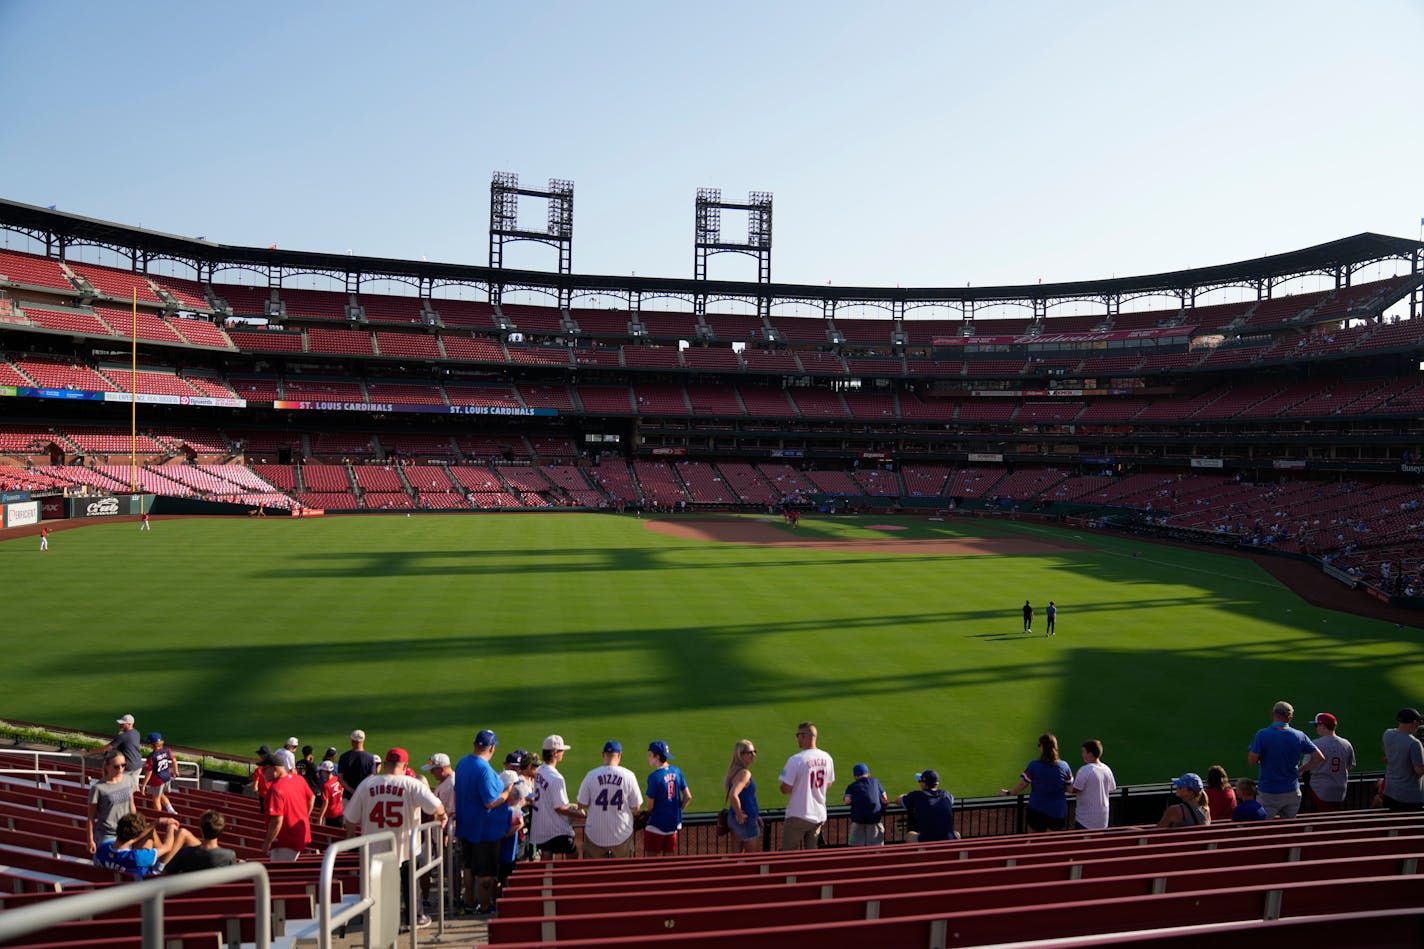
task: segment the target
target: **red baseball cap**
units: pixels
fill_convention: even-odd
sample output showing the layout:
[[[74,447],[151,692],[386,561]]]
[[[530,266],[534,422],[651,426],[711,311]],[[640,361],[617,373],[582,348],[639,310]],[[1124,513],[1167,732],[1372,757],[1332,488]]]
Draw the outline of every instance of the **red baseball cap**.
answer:
[[[1311,724],[1316,725],[1321,725],[1333,729],[1337,728],[1338,724],[1336,717],[1332,713],[1317,713]]]
[[[387,752],[385,759],[388,762],[393,762],[408,763],[409,759],[408,753],[404,748],[394,747]]]

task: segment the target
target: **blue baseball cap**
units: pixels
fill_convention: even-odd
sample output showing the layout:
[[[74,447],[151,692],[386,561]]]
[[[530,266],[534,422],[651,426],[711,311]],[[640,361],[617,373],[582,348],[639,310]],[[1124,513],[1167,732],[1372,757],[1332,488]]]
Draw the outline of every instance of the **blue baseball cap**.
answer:
[[[492,731],[487,729],[479,731],[475,737],[474,743],[478,747],[494,747],[499,743],[496,734]]]
[[[610,739],[605,744],[603,748],[603,753],[606,754],[613,753],[622,754],[623,749],[621,744],[619,741]]]
[[[853,766],[853,776],[857,778],[871,774],[868,765],[862,763],[858,763]]]
[[[1177,778],[1172,779],[1172,786],[1176,789],[1187,788],[1197,792],[1203,790],[1203,782],[1199,775],[1189,772]]]
[[[147,734],[145,742],[151,744],[162,740],[162,734],[155,732]]]
[[[927,769],[916,774],[916,780],[925,784],[931,788],[935,788],[939,786],[940,778],[936,771],[931,769]]]
[[[655,740],[649,744],[648,751],[656,754],[664,760],[671,760],[675,757],[671,753],[665,740]]]

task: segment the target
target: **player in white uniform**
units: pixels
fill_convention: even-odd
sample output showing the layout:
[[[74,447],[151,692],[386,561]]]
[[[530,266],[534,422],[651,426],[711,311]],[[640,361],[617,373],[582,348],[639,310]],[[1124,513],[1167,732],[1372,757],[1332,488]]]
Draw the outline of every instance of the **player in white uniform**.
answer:
[[[816,849],[821,828],[827,819],[826,800],[826,789],[835,782],[833,758],[817,746],[818,732],[813,722],[799,723],[796,735],[798,744],[802,750],[788,759],[779,777],[781,793],[790,795],[786,809],[781,846],[782,850]]]
[[[407,861],[420,855],[420,841],[418,836],[412,849],[412,832],[421,822],[421,813],[429,814],[444,826],[448,819],[447,812],[439,799],[424,780],[408,773],[408,754],[403,748],[391,748],[386,755],[384,770],[363,780],[346,803],[343,815],[348,832],[352,836],[364,835],[381,831],[393,831],[396,836],[398,853],[401,864],[402,903],[409,906]],[[421,914],[418,925],[429,925],[429,918]]]
[[[569,801],[565,779],[557,767],[570,747],[558,734],[547,736],[542,745],[542,762],[533,778],[532,807],[530,838],[538,849],[540,859],[550,860],[575,854],[575,838],[569,816],[578,813],[578,808]]]
[[[641,807],[643,800],[637,776],[630,770],[621,766],[622,746],[617,740],[606,741],[603,751],[603,765],[590,771],[582,781],[577,798],[579,808],[586,816],[582,855],[589,859],[633,856],[635,851],[634,814]]]

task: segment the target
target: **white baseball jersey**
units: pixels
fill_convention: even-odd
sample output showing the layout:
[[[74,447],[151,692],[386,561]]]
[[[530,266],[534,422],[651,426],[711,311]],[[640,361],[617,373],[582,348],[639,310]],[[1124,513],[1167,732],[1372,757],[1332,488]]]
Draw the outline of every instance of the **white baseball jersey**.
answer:
[[[610,848],[622,844],[634,833],[633,816],[643,802],[637,776],[630,770],[621,766],[605,765],[594,769],[585,776],[578,792],[578,803],[588,811],[585,832],[588,840],[598,847]]]
[[[1356,766],[1355,752],[1350,742],[1335,735],[1326,735],[1312,740],[1324,756],[1324,761],[1311,772],[1309,787],[1322,802],[1343,802],[1346,797],[1348,772]]]
[[[819,749],[806,749],[789,758],[780,775],[780,782],[792,787],[785,813],[787,818],[796,818],[822,823],[827,819],[826,800],[827,787],[833,785],[835,778],[833,760],[829,754]]]
[[[363,780],[345,806],[343,814],[345,823],[357,825],[362,835],[387,830],[396,833],[400,861],[405,862],[412,857],[411,837],[413,829],[419,825],[421,813],[432,814],[441,806],[440,800],[423,780],[406,775],[373,775]],[[416,857],[420,853],[417,839]]]
[[[1109,796],[1116,789],[1115,778],[1110,768],[1100,762],[1084,763],[1077,772],[1071,785],[1077,796],[1075,822],[1088,829],[1105,829],[1109,822]]]
[[[434,793],[444,807],[447,814],[453,819],[456,812],[455,803],[456,799],[455,786],[455,776],[452,770],[448,776],[436,787]]]
[[[546,763],[541,765],[535,775],[533,791],[531,795],[532,811],[530,838],[536,844],[544,843],[557,837],[574,835],[572,826],[567,816],[557,812],[556,808],[566,807],[569,803],[565,779],[554,766]]]

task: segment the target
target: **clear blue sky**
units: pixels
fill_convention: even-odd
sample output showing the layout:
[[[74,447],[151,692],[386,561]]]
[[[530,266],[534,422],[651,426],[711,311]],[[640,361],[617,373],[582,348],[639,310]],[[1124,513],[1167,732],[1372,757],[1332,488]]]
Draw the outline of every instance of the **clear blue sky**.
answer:
[[[676,3],[102,2],[98,0],[0,0],[0,86],[6,90],[0,193],[11,199],[228,243],[486,263],[489,175],[507,169],[540,188],[552,176],[576,181],[574,270],[589,273],[691,276],[693,199],[698,186],[720,187],[729,200],[762,189],[775,192],[774,279],[810,283],[951,286],[1085,279],[1206,265],[1288,250],[1368,230],[1416,238],[1424,212],[1424,120],[1419,103],[1424,1],[1127,3],[773,2]],[[513,246],[507,264],[553,270],[552,250]],[[753,279],[752,260],[714,257],[713,278]],[[724,217],[728,235],[745,234],[742,215]],[[531,205],[524,223],[542,226],[543,206]]]

